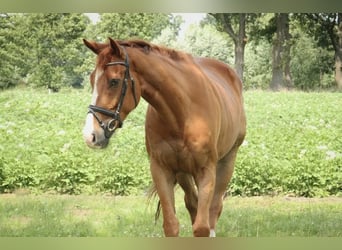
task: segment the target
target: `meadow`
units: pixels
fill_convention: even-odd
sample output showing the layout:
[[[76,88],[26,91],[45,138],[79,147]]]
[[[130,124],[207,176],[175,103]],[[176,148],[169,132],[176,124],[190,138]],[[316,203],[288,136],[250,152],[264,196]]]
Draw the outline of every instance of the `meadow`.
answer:
[[[81,133],[91,95],[88,90],[64,89],[60,92],[51,94],[42,89],[21,88],[0,92],[0,220],[0,236],[100,236],[143,237],[162,236],[161,218],[155,225],[154,216],[157,201],[147,202],[147,193],[151,183],[148,160],[144,144],[144,117],[147,104],[142,101],[125,122],[124,127],[116,133],[106,150],[91,150],[84,144]],[[316,236],[341,237],[342,227],[342,139],[341,93],[323,93],[247,91],[244,95],[248,121],[247,136],[239,152],[233,179],[227,190],[228,197],[217,230],[217,236],[244,237],[294,236],[299,237]],[[181,236],[191,236],[190,220],[183,204],[181,191],[177,189],[177,212],[181,225]]]
[[[92,196],[80,195],[76,196],[64,195],[30,195],[21,193],[0,195],[0,236],[5,237],[84,237],[88,236],[97,237],[163,237],[161,217],[155,224],[154,215],[156,204],[156,200],[148,202],[146,196],[107,196]],[[341,198],[302,198],[280,197],[228,197],[224,203],[224,208],[216,229],[218,237],[330,237],[342,237],[342,203]],[[177,189],[176,202],[176,210],[180,225],[180,237],[192,237],[192,230],[189,216],[183,204],[182,192]]]
[[[149,165],[144,143],[144,120],[147,104],[142,101],[125,122],[123,127],[114,135],[108,148],[104,150],[93,150],[86,147],[82,137],[82,129],[91,95],[89,90],[64,89],[58,93],[48,94],[47,90],[40,89],[20,88],[0,92],[0,193],[10,193],[18,189],[28,189],[31,193],[70,194],[93,194],[133,195],[146,193],[151,183]],[[284,195],[307,197],[341,196],[342,186],[342,118],[341,113],[342,93],[321,92],[323,93],[247,91],[244,95],[247,118],[247,136],[239,152],[234,175],[227,192],[235,196]]]

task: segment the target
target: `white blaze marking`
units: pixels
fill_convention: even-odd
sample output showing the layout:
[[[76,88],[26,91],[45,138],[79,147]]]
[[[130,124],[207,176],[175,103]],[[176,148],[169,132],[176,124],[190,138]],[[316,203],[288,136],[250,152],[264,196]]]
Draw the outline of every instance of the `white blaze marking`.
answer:
[[[104,71],[102,70],[97,69],[96,71],[95,78],[93,93],[91,104],[94,105],[96,105],[96,101],[98,96],[97,85],[99,80],[102,75],[103,75]]]
[[[88,113],[86,118],[85,125],[83,129],[83,135],[85,139],[85,140],[89,140],[89,138],[92,138],[92,134],[94,131],[94,116],[90,113]],[[94,86],[91,102],[91,105],[96,105],[96,103],[98,96],[98,92],[97,87],[98,81],[103,74],[104,73],[103,70],[96,69],[95,79]]]

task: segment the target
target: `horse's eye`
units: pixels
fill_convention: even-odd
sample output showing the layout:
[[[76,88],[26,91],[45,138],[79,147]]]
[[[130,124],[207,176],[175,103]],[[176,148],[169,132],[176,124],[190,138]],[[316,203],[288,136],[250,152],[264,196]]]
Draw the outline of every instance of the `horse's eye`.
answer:
[[[110,87],[117,87],[120,83],[120,79],[111,79],[109,82]]]

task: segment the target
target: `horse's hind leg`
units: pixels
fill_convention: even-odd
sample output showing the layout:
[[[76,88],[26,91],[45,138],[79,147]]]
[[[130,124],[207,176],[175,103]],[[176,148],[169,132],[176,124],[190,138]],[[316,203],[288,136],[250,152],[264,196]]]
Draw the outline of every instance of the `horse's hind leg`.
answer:
[[[197,203],[198,201],[197,192],[193,178],[190,174],[183,173],[179,173],[176,175],[177,181],[184,191],[185,194],[184,199],[186,207],[189,212],[191,218],[192,224],[194,224],[197,213]]]
[[[179,230],[179,223],[176,217],[175,212],[175,204],[174,193],[175,177],[173,173],[165,168],[159,167],[161,166],[152,159],[151,158],[151,172],[157,193],[159,197],[163,215],[163,227],[165,236],[169,237],[170,236],[178,236]]]
[[[233,173],[236,156],[238,147],[234,147],[227,155],[218,162],[216,175],[216,179],[215,190],[212,202],[210,209],[210,237],[216,237],[215,229],[217,221],[221,214],[223,205],[223,197],[226,190],[228,184],[231,179]]]

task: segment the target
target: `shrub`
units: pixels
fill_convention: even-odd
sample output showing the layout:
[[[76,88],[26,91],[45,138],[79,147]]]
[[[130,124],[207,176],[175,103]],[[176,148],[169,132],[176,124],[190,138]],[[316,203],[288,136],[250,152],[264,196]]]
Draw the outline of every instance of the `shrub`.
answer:
[[[19,188],[28,188],[35,192],[46,192],[50,191],[66,194],[80,194],[111,193],[115,195],[127,195],[145,192],[149,188],[151,181],[149,165],[144,142],[144,126],[146,103],[142,101],[126,120],[123,128],[116,132],[106,150],[90,150],[83,141],[81,131],[91,96],[87,90],[62,90],[58,93],[48,94],[47,90],[33,90],[22,88],[1,92],[0,99],[1,110],[0,121],[0,192],[11,192]],[[249,196],[256,195],[290,195],[311,197],[316,196],[341,195],[342,171],[341,138],[336,135],[341,135],[342,118],[339,114],[341,93],[314,93],[292,92],[275,93],[258,91],[248,91],[244,94],[247,117],[247,137],[239,151],[234,174],[228,190],[233,195]]]

